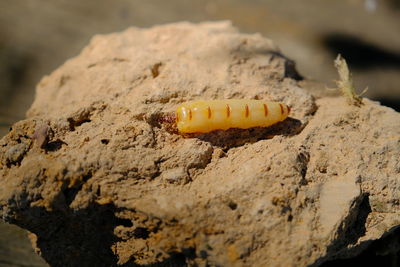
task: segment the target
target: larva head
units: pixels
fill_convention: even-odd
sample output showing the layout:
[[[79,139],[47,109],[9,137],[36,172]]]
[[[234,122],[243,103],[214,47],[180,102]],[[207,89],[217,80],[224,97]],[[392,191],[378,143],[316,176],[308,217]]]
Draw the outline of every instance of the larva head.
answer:
[[[185,106],[183,105],[182,105],[178,107],[176,111],[176,121],[177,127],[180,132],[184,132],[184,130],[187,126],[192,118],[191,110]]]

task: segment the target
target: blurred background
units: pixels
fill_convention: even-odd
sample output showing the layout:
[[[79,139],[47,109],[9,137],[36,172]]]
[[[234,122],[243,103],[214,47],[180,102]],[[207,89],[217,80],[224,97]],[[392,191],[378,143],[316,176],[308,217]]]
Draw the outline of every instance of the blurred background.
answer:
[[[323,83],[332,88],[337,75],[332,62],[339,52],[347,61],[354,76],[356,87],[360,91],[369,86],[366,96],[400,111],[400,0],[342,0],[332,1],[310,0],[303,1],[293,0],[168,0],[84,0],[1,0],[0,5],[0,138],[6,134],[13,123],[24,118],[26,112],[33,100],[35,92],[35,86],[43,76],[50,73],[68,59],[77,55],[95,34],[101,34],[124,30],[129,26],[145,27],[184,20],[194,22],[222,20],[231,20],[234,26],[246,33],[258,32],[271,39],[280,47],[283,54],[295,61],[299,72],[304,78]],[[45,262],[34,254],[23,230],[0,222],[0,266],[45,266]]]

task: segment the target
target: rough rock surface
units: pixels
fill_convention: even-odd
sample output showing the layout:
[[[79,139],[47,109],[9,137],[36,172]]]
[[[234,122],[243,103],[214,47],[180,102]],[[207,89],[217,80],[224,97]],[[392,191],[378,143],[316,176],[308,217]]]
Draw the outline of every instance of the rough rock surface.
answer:
[[[36,98],[26,120],[18,122],[0,142],[0,210],[2,219],[28,229],[39,253],[53,266],[94,266],[162,264],[204,264],[224,266],[296,266],[319,265],[330,259],[355,255],[367,248],[370,241],[379,238],[400,224],[400,114],[365,98],[362,107],[349,106],[343,98],[325,97],[316,99],[299,85],[293,63],[285,58],[271,41],[258,35],[240,34],[227,23],[206,23],[197,25],[179,23],[146,29],[131,28],[121,33],[95,37],[79,56],[67,62],[38,85]],[[281,101],[292,107],[291,118],[271,128],[242,130],[234,129],[187,137],[169,132],[159,120],[162,115],[172,111],[180,102],[196,99],[221,99],[225,98],[251,98]]]

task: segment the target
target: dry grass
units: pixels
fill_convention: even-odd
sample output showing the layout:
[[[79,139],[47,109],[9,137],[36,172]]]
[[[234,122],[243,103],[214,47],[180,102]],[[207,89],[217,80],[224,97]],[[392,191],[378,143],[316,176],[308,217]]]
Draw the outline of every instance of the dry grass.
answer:
[[[338,72],[339,76],[339,80],[337,81],[336,82],[338,87],[341,91],[343,95],[351,105],[360,106],[362,105],[362,100],[361,96],[366,92],[368,88],[365,88],[363,92],[361,94],[357,94],[353,83],[352,76],[348,68],[346,61],[342,58],[340,54],[339,54],[337,58],[335,59],[334,64]]]

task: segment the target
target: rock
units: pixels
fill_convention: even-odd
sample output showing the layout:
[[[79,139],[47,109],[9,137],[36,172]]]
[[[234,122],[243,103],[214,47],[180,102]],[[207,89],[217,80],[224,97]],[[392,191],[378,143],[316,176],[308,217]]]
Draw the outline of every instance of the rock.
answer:
[[[13,146],[8,149],[5,154],[6,162],[5,164],[7,165],[11,164],[15,164],[21,161],[24,155],[27,151],[29,148],[29,146],[25,143],[20,143]]]
[[[272,42],[257,34],[240,34],[228,22],[198,24],[178,23],[145,29],[131,28],[121,33],[95,37],[79,56],[70,60],[38,84],[36,98],[25,120],[14,125],[12,131],[0,141],[0,214],[4,220],[21,226],[34,234],[37,250],[50,265],[57,266],[135,264],[215,265],[226,266],[299,266],[318,265],[335,258],[354,256],[366,250],[370,241],[379,238],[399,225],[400,149],[400,114],[365,98],[362,107],[349,106],[343,98],[323,97],[316,99],[299,85],[292,69],[287,72],[287,60]],[[226,98],[245,98],[281,101],[292,107],[291,118],[270,128],[220,131],[194,136],[182,136],[171,132],[156,119],[174,110],[180,102],[196,99],[221,99]]]

